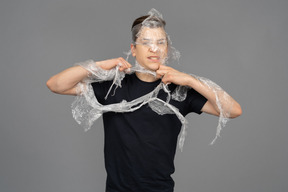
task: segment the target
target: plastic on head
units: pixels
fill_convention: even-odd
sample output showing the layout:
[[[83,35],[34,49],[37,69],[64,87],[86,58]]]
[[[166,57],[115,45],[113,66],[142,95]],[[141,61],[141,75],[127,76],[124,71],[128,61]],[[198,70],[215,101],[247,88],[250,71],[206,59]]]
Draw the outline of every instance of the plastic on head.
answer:
[[[75,64],[81,66],[90,72],[91,76],[90,76],[82,82],[78,83],[78,94],[72,104],[72,113],[75,120],[84,127],[86,131],[89,130],[93,123],[104,113],[109,111],[118,112],[132,112],[147,104],[155,112],[160,115],[174,113],[182,124],[182,129],[179,140],[179,146],[182,151],[186,133],[186,126],[187,122],[184,116],[180,113],[178,109],[169,103],[170,99],[172,99],[180,102],[184,100],[190,87],[177,86],[174,92],[171,94],[166,84],[160,83],[153,91],[134,100],[129,102],[124,101],[122,102],[109,105],[101,105],[95,96],[91,84],[92,82],[113,81],[111,86],[107,93],[106,98],[107,98],[113,86],[115,85],[114,92],[117,87],[121,87],[121,83],[127,72],[118,70],[119,66],[116,67],[110,70],[105,70],[100,67],[96,66],[94,61],[91,60]],[[153,29],[165,27],[161,23],[162,15],[154,9],[153,9],[148,13],[149,15],[142,23],[134,43],[136,45],[141,45],[146,46],[156,52],[162,53],[164,45],[161,43],[167,43],[167,53],[163,63],[164,64],[172,60],[174,61],[179,59],[180,53],[173,47],[169,37],[166,32],[164,33],[153,33]],[[216,136],[211,144],[213,144],[220,135],[220,131],[226,124],[229,119],[229,113],[230,109],[226,109],[222,106],[225,102],[229,106],[233,106],[233,99],[218,85],[209,79],[192,75],[199,83],[199,85],[211,90],[215,96],[217,105],[220,112]],[[149,73],[153,75],[156,75],[155,71],[149,71],[143,67],[136,61],[134,66],[130,69],[129,73],[139,72],[144,73]],[[168,94],[165,102],[157,97],[158,93],[161,89]],[[150,38],[146,45],[142,40],[147,40],[142,38],[143,30],[150,33],[151,40]],[[127,53],[127,60],[132,51]],[[162,39],[164,35],[166,39]]]
[[[131,29],[132,33],[132,44],[135,46],[139,45],[145,47],[158,56],[161,64],[166,65],[169,63],[179,63],[180,54],[179,51],[172,47],[172,43],[168,34],[166,33],[165,28],[166,23],[163,18],[163,17],[157,10],[153,8],[148,13],[148,15],[144,16],[143,21],[137,24]],[[131,52],[130,50],[128,53],[126,53],[128,59]]]

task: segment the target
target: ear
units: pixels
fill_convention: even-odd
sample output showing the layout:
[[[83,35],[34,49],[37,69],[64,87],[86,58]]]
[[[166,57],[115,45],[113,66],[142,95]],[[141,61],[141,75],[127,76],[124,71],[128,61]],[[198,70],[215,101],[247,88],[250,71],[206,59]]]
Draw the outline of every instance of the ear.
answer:
[[[136,48],[134,44],[132,44],[130,45],[132,56],[135,57],[136,55],[135,50]]]

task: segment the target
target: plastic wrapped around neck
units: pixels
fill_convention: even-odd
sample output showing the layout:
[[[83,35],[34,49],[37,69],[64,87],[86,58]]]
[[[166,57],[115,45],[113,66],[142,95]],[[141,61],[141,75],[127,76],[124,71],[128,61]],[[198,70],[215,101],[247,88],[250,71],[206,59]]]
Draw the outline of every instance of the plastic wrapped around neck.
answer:
[[[169,89],[166,84],[161,83],[151,92],[136,99],[129,102],[124,100],[120,103],[105,105],[100,104],[94,94],[93,89],[91,85],[92,82],[100,82],[110,80],[114,80],[107,94],[107,96],[115,84],[117,89],[117,87],[121,87],[121,81],[125,75],[125,73],[118,70],[118,66],[113,69],[108,71],[104,70],[99,67],[95,66],[94,61],[90,60],[85,62],[76,64],[86,68],[91,73],[90,77],[85,80],[77,85],[77,90],[78,94],[75,99],[71,107],[73,116],[77,123],[83,126],[86,132],[90,129],[94,122],[106,112],[132,112],[138,109],[147,103],[151,109],[160,115],[167,114],[175,114],[178,118],[182,124],[182,132],[179,141],[179,146],[181,150],[182,150],[186,133],[186,126],[187,122],[183,115],[179,111],[179,110],[169,103],[170,98],[171,98]],[[132,67],[129,73],[139,72],[148,72],[139,65],[134,65],[136,66]],[[164,101],[156,97],[161,89],[163,89],[167,94],[167,99],[168,100]],[[179,93],[175,94],[179,97]]]
[[[132,112],[147,104],[155,112],[160,115],[169,114],[175,114],[178,118],[182,125],[179,141],[179,146],[182,152],[185,138],[187,121],[177,108],[169,103],[170,99],[172,99],[180,102],[184,100],[190,87],[181,86],[177,86],[175,90],[171,94],[167,85],[160,83],[154,90],[149,93],[129,102],[124,100],[119,103],[107,105],[100,104],[94,94],[91,82],[113,81],[111,86],[106,95],[105,100],[111,91],[114,91],[121,86],[121,82],[127,73],[129,74],[137,72],[144,73],[148,73],[156,77],[156,72],[148,70],[136,62],[134,66],[128,70],[124,71],[119,71],[119,65],[110,70],[104,70],[100,67],[96,65],[94,61],[90,60],[88,61],[76,64],[81,66],[90,72],[90,76],[78,84],[77,87],[78,94],[71,106],[74,119],[82,126],[84,127],[85,131],[89,130],[95,121],[106,112],[119,112],[123,113],[128,112]],[[170,38],[164,30],[152,30],[159,27],[165,29],[162,20],[161,22],[162,16],[157,10],[153,9],[148,13],[149,17],[144,20],[141,24],[139,32],[137,34],[137,40],[132,44],[137,45],[146,46],[158,55],[161,60],[161,64],[165,65],[171,62],[178,63],[179,61],[180,54],[172,45]],[[229,95],[215,83],[208,79],[194,75],[191,75],[199,82],[200,86],[205,86],[205,89],[209,89],[213,91],[218,109],[220,113],[219,118],[216,135],[211,143],[212,145],[220,135],[220,131],[226,124],[229,119],[229,111],[231,110],[223,108],[223,103],[228,104],[227,106],[233,106],[233,101]],[[166,102],[156,97],[161,89],[168,94],[167,95]],[[132,29],[132,33],[136,33],[139,28],[137,25]],[[128,51],[126,60],[127,60],[132,51]],[[115,86],[114,90],[111,89]]]
[[[72,114],[77,123],[84,127],[85,131],[88,131],[96,120],[101,117],[104,112],[132,112],[147,104],[155,112],[160,115],[169,114],[175,114],[182,124],[182,129],[179,140],[179,147],[182,151],[186,134],[186,129],[187,121],[183,115],[179,112],[180,111],[168,102],[172,99],[182,102],[186,98],[189,87],[177,86],[174,92],[171,94],[167,85],[161,83],[151,92],[130,102],[124,100],[120,103],[105,105],[100,104],[94,94],[91,84],[93,82],[100,82],[109,80],[113,80],[113,82],[106,96],[106,97],[112,89],[113,85],[117,85],[114,88],[121,87],[121,81],[125,76],[125,72],[120,71],[118,66],[110,70],[104,70],[100,67],[96,66],[94,61],[90,60],[85,62],[76,64],[83,67],[91,73],[91,75],[77,86],[78,94],[72,104]],[[220,114],[218,123],[216,136],[211,144],[215,142],[216,138],[220,136],[220,130],[227,124],[229,113],[222,108],[222,103],[230,100],[229,95],[216,84],[210,80],[205,78],[192,75],[193,77],[197,79],[202,86],[206,86],[206,88],[213,90],[215,95]],[[129,73],[139,72],[143,73],[147,72],[152,74],[154,73],[145,69],[138,64],[137,64],[130,69]],[[157,98],[158,92],[162,89],[167,93],[167,97],[166,101]]]

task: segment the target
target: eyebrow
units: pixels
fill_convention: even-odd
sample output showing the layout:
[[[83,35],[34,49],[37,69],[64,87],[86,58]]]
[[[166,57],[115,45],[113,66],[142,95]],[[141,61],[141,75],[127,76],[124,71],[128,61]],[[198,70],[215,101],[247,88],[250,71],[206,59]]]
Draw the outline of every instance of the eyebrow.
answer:
[[[147,41],[145,40],[149,41],[152,39],[146,38],[142,38],[142,40]],[[157,41],[162,41],[167,39],[164,38],[160,38],[162,39],[158,39]]]

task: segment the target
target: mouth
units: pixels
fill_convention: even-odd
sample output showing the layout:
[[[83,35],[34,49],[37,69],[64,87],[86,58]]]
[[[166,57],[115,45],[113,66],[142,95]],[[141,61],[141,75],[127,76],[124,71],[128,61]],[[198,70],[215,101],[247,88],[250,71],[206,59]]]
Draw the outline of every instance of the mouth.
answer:
[[[150,56],[146,58],[149,58],[147,59],[153,62],[159,62],[160,61],[160,57],[158,56]]]

